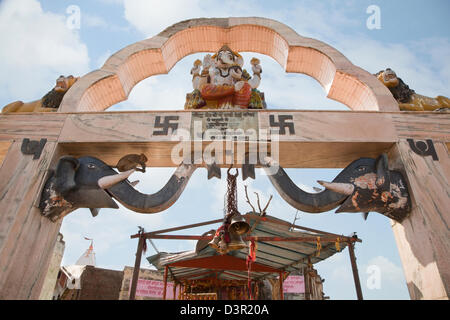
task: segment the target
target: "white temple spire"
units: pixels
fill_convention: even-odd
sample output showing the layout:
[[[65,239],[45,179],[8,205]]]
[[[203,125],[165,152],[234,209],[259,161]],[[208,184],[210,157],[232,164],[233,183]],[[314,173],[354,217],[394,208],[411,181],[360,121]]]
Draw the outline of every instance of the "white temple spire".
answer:
[[[89,247],[81,257],[77,260],[76,265],[89,265],[94,266],[96,265],[95,260],[95,253],[93,249],[93,239],[90,239],[85,237],[86,240],[90,240],[91,242]]]

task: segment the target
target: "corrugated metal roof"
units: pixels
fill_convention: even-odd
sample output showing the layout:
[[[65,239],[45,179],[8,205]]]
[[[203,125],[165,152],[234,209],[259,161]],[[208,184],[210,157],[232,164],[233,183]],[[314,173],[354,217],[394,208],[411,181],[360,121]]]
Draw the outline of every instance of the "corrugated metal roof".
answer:
[[[334,242],[324,242],[318,256],[317,255],[317,244],[309,242],[263,241],[257,241],[256,263],[286,272],[290,272],[300,270],[307,265],[309,256],[312,265],[328,258],[338,252]],[[216,276],[220,279],[247,279],[247,271],[226,270],[220,271],[204,268],[191,268],[175,266],[171,266],[172,263],[219,255],[216,250],[208,246],[206,246],[197,252],[196,250],[177,253],[166,253],[162,252],[147,258],[148,261],[155,266],[158,270],[163,271],[166,265],[170,267],[169,278],[186,279],[197,279]],[[244,216],[251,226],[251,232],[247,236],[260,237],[264,236],[277,237],[329,237],[330,233],[315,230],[315,232],[296,229],[292,229],[289,222],[268,215],[264,220],[258,215],[253,213],[249,213]],[[226,254],[245,260],[248,254],[248,248],[232,251]],[[252,272],[252,279],[263,277],[274,277],[279,274],[263,272]],[[346,242],[340,242],[340,248],[341,252],[347,246]]]

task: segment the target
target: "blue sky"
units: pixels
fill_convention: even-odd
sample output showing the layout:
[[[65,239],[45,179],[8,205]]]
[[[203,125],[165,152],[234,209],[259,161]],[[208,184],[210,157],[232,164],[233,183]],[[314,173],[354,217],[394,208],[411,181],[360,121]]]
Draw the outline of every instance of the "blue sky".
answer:
[[[18,99],[25,101],[39,98],[51,88],[59,74],[80,76],[99,68],[110,55],[128,45],[154,35],[176,22],[190,18],[206,17],[257,16],[272,18],[288,25],[301,35],[324,41],[340,51],[355,64],[373,73],[390,66],[416,92],[432,96],[450,94],[450,56],[449,23],[450,2],[446,1],[296,1],[174,1],[105,0],[71,1],[2,0],[0,4],[0,38],[3,44],[0,49],[0,107]],[[118,210],[103,209],[97,218],[92,218],[88,210],[79,209],[64,219],[61,231],[67,244],[63,264],[73,264],[89,245],[82,237],[93,238],[98,267],[122,270],[125,265],[133,266],[137,241],[128,239],[130,235],[136,233],[138,224],[149,231],[213,219],[221,217],[226,180],[206,180],[206,170],[198,169],[178,201],[165,212],[153,215],[141,215],[122,208]],[[347,235],[355,231],[364,242],[355,248],[364,297],[368,299],[409,299],[401,264],[389,220],[381,215],[372,212],[366,222],[359,214],[336,214],[330,212],[319,214],[300,213],[296,224]],[[327,99],[322,88],[315,80],[301,74],[287,74],[272,58],[247,52],[244,56],[247,65],[252,56],[260,57],[264,71],[260,89],[264,92],[270,108],[324,109],[347,110],[343,104]],[[189,72],[194,60],[203,54],[194,54],[179,61],[168,74],[152,77],[137,84],[126,101],[114,106],[110,110],[130,110],[183,109],[185,93],[192,91]],[[332,299],[352,299],[356,297],[347,250],[315,266],[325,279],[324,290]],[[274,195],[268,214],[293,222],[296,211],[282,200],[263,174],[258,173],[255,181],[246,181],[252,194],[257,190],[265,200]],[[141,180],[138,189],[149,194],[159,190],[172,173],[174,169],[150,168],[145,174],[137,173],[132,177]],[[289,169],[288,172],[296,183],[318,187],[316,180],[332,180],[340,171],[335,169]],[[154,241],[160,251],[171,252],[194,249],[195,242],[165,241]],[[369,30],[365,24],[370,15],[365,11],[371,4],[380,7],[381,28]],[[368,268],[375,265],[381,270],[381,284],[379,289],[371,289],[367,286]],[[71,15],[66,9],[75,4],[80,10],[80,28],[70,29],[66,24]],[[242,212],[249,210],[240,192],[239,207]],[[198,234],[211,228],[192,229],[192,234]],[[243,182],[239,180],[239,190],[243,191]],[[154,254],[150,245],[148,254]],[[143,267],[150,267],[144,260]]]

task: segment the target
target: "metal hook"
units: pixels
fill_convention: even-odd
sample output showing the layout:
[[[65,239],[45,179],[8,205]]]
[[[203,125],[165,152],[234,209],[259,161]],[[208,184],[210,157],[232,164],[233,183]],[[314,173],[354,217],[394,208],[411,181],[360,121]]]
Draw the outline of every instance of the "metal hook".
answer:
[[[232,163],[227,171],[227,175],[235,177],[237,177],[239,173],[238,168],[234,168],[236,169],[236,174],[234,175],[230,174],[230,170],[232,169],[233,165]]]

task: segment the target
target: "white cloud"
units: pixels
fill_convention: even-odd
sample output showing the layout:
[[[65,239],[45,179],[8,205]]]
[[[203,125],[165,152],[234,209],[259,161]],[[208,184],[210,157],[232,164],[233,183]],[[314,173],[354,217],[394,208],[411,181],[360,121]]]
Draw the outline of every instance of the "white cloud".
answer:
[[[157,34],[172,24],[190,18],[198,17],[201,12],[199,9],[199,0],[186,1],[182,0],[162,1],[132,0],[124,0],[125,18],[140,31],[147,36],[152,36]]]
[[[433,96],[450,94],[448,84],[450,80],[450,60],[441,58],[450,54],[450,40],[441,38],[430,38],[415,42],[401,43],[385,43],[360,36],[342,36],[339,41],[336,47],[347,56],[351,62],[372,73],[375,73],[388,67],[392,68],[402,80],[418,93]]]
[[[121,5],[123,2],[123,0],[96,0],[105,4],[112,5]]]
[[[133,26],[147,37],[156,35],[171,25],[184,20],[201,17],[215,17],[244,16],[259,16],[263,15],[265,6],[256,1],[238,1],[234,0],[228,1],[207,1],[193,0],[189,1],[181,0],[162,1],[152,0],[123,0],[125,11],[125,17],[129,22]]]
[[[384,256],[376,256],[362,262],[363,257],[357,257],[358,272],[362,291],[364,299],[374,300],[375,299],[408,299],[409,297],[403,272],[400,266],[397,265]],[[324,286],[324,290],[326,294],[331,296],[332,299],[355,299],[356,295],[354,287],[355,286],[350,263],[347,252],[342,252],[334,255],[325,261],[318,264],[316,267],[320,275],[326,279]],[[342,288],[349,288],[349,290],[342,290]],[[368,246],[365,250],[369,249]]]
[[[327,3],[309,0],[311,1],[294,2],[291,6],[280,7],[277,11],[280,18],[285,21],[289,21],[287,24],[302,36],[316,38],[323,41],[326,39],[333,39],[340,35],[340,31],[344,28],[357,26],[362,23],[353,15],[349,14],[349,10],[352,8],[352,4],[346,4],[342,1]]]
[[[119,205],[120,209],[101,209],[97,217],[92,217],[88,209],[79,209],[71,213],[65,217],[60,231],[64,236],[64,240],[66,244],[66,248],[62,265],[73,264],[78,258],[87,249],[89,242],[83,241],[83,237],[94,238],[94,247],[97,258],[97,264],[101,267],[107,263],[115,263],[119,266],[124,264],[123,259],[114,259],[115,255],[126,256],[134,252],[137,243],[129,237],[138,231],[137,225],[145,227],[150,226],[155,230],[162,228],[166,222],[161,214],[137,214]]]
[[[348,263],[346,255],[345,257],[342,253],[340,254],[336,254],[331,257],[327,260],[327,263],[331,265],[331,264],[335,266],[334,267],[331,272],[330,277],[328,282],[347,283],[352,283],[353,279],[351,272],[351,271],[348,267]]]
[[[392,300],[408,299],[409,297],[405,279],[402,269],[387,258],[383,256],[377,256],[364,261],[365,257],[360,257],[357,252],[357,267],[362,291],[364,299],[371,300],[383,299]],[[348,255],[348,248],[342,252],[336,254],[324,261],[319,263],[315,266],[322,278],[325,278],[324,287],[324,292],[332,299],[350,299],[352,300],[356,298],[355,284],[352,274],[352,269]],[[368,246],[365,250],[371,250]],[[379,280],[375,279],[379,275]]]
[[[113,53],[109,50],[108,50],[102,54],[97,58],[96,63],[96,68],[100,69],[107,60],[112,54]]]
[[[43,11],[40,3],[35,0],[7,0],[0,3],[0,37],[2,41],[0,48],[0,96],[4,99],[26,100],[40,98],[54,86],[56,78],[60,75],[82,75],[89,71],[89,60],[87,46],[82,43],[76,30],[69,30],[66,26],[65,16]]]
[[[87,26],[88,27],[97,27],[106,28],[110,25],[100,16],[83,12],[81,17],[82,21],[82,24]]]
[[[403,286],[405,283],[405,279],[401,267],[396,265],[384,256],[376,256],[368,261],[363,270],[367,275],[367,269],[371,266],[375,266],[379,268],[381,277],[381,285],[394,285],[399,284]]]
[[[186,93],[187,93],[193,90],[189,86],[189,79],[184,79],[187,83],[184,85],[180,83],[183,78],[179,79],[174,79],[173,74],[169,77],[160,75],[143,80],[134,87],[127,100],[125,105],[134,110],[181,110],[184,106]],[[175,80],[171,82],[168,78]]]

